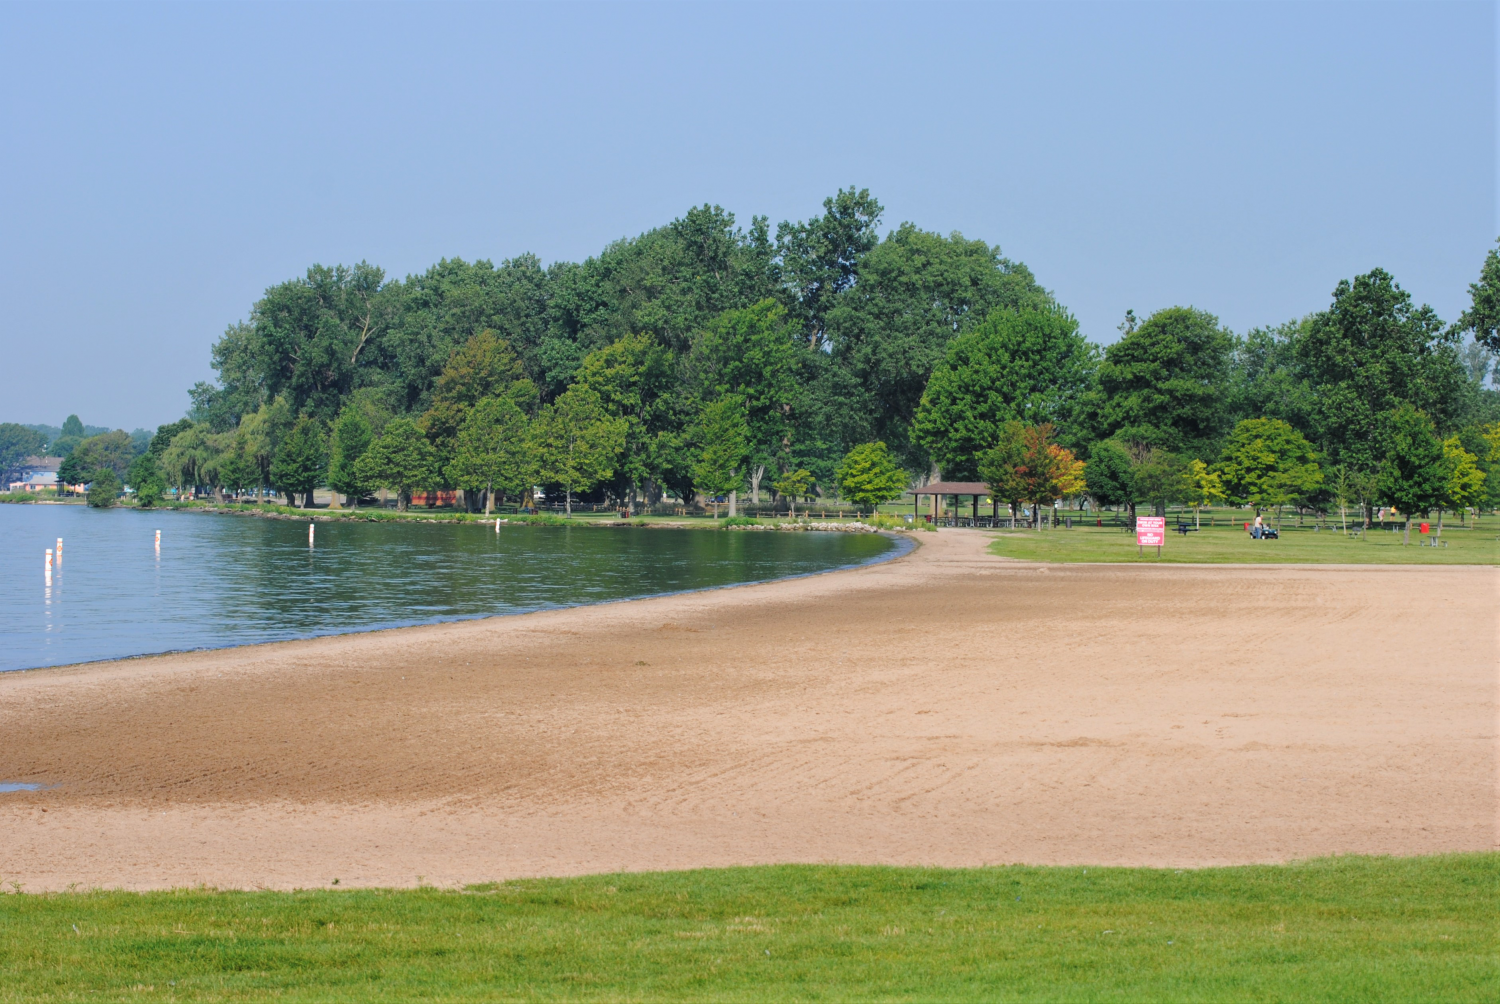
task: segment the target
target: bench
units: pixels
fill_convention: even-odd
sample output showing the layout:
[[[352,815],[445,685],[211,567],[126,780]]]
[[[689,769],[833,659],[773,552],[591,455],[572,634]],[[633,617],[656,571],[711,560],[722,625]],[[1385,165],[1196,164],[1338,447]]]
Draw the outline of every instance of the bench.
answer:
[[[1185,537],[1188,532],[1197,532],[1200,528],[1196,526],[1182,522],[1178,522],[1175,527],[1176,531]]]

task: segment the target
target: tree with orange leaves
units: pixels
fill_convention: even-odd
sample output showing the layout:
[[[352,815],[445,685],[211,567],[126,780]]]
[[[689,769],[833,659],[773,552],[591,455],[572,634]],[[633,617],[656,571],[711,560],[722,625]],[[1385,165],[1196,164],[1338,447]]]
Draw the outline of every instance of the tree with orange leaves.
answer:
[[[1019,423],[1007,423],[1001,443],[981,457],[980,474],[997,497],[1032,503],[1035,529],[1041,529],[1041,509],[1044,504],[1050,507],[1055,500],[1082,490],[1084,465],[1072,452],[1054,441],[1054,426],[1050,423],[1023,426]]]

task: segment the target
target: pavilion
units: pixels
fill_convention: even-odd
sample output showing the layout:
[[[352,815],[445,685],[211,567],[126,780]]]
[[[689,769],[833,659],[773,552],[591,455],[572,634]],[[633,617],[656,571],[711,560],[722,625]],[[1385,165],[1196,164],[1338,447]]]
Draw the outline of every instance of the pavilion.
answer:
[[[912,489],[914,500],[914,516],[919,514],[921,495],[932,496],[932,516],[935,521],[939,514],[939,497],[950,495],[954,496],[954,511],[958,510],[960,496],[972,496],[973,516],[977,523],[979,502],[980,497],[991,497],[993,506],[992,519],[998,520],[998,499],[993,498],[988,485],[982,482],[959,482],[937,481]]]

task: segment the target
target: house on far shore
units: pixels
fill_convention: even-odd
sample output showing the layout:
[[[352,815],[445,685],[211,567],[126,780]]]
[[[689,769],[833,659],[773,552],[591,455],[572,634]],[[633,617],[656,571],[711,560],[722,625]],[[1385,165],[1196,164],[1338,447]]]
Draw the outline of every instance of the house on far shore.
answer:
[[[56,472],[39,471],[30,474],[22,480],[10,482],[8,487],[10,492],[27,491],[33,492],[48,489],[54,489],[58,487],[58,476]]]
[[[24,459],[4,472],[0,484],[5,484],[9,491],[33,491],[57,487],[57,473],[63,461],[63,457],[41,457],[31,456]]]

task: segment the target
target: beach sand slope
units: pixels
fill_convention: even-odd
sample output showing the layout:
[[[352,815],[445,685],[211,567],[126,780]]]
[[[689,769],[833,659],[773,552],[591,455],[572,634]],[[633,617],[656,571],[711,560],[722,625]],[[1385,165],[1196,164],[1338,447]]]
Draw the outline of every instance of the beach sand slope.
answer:
[[[898,561],[802,579],[552,612],[0,676],[0,780],[56,785],[41,792],[0,794],[0,882],[34,890],[86,887],[445,885],[527,876],[789,862],[979,865],[1016,862],[1186,866],[1284,860],[1337,853],[1412,854],[1497,848],[1496,700],[1500,572],[1493,568],[1034,565],[989,556],[981,531],[944,530]]]

